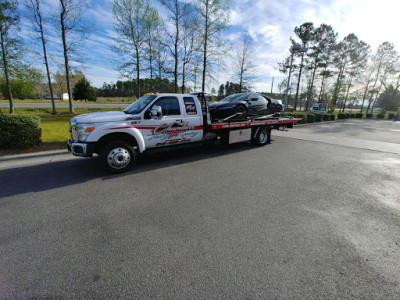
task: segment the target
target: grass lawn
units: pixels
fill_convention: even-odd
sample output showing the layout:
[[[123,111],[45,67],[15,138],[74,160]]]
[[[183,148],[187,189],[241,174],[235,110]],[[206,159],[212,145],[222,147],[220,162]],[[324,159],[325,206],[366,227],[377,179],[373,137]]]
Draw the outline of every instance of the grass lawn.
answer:
[[[114,103],[128,104],[134,102],[135,99],[136,101],[136,97],[98,97],[96,101],[94,102],[77,101],[73,101],[73,103],[78,103],[93,104],[97,103],[101,104]],[[51,100],[31,99],[26,99],[22,100],[18,99],[13,99],[13,103],[51,103]],[[69,102],[67,101],[55,100],[55,103],[63,103],[67,104]],[[3,100],[0,100],[0,103],[9,103],[9,100]],[[57,109],[57,104],[56,107]]]
[[[55,118],[41,118],[42,130],[42,142],[48,143],[63,142],[65,143],[70,137],[69,129],[69,125],[70,117],[59,117]]]

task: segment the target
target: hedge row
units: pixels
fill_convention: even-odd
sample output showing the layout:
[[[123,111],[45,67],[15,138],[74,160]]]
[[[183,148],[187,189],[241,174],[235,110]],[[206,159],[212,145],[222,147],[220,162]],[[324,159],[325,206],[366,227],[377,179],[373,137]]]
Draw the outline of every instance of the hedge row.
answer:
[[[41,129],[40,118],[36,116],[27,115],[9,114],[0,113],[0,148],[8,148],[27,147],[36,145],[41,142]]]
[[[288,114],[283,114],[283,116],[291,116],[297,118],[302,118],[302,121],[298,122],[301,124],[304,123],[308,123],[319,122],[324,121],[335,120],[335,114],[314,114],[298,113],[300,114],[292,113],[286,113]],[[360,118],[367,118],[371,119],[375,116],[371,113],[366,114],[360,113],[339,113],[337,117],[339,119]],[[375,117],[379,119],[383,119],[385,118],[385,114],[379,114]],[[396,114],[389,114],[387,119],[392,119],[396,118]]]
[[[299,118],[303,119],[298,123],[300,124],[317,122],[326,121],[335,120],[335,115],[333,114],[316,114],[298,113],[300,114],[292,113],[285,113],[287,114],[282,114],[282,116],[290,116],[295,118]]]

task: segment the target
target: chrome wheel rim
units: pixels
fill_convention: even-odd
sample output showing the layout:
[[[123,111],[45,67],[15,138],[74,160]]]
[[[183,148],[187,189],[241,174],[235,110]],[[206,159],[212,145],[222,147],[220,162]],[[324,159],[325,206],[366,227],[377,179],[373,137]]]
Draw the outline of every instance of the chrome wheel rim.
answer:
[[[259,142],[263,144],[264,143],[267,141],[267,134],[263,131],[261,131],[259,137]]]
[[[109,166],[115,169],[121,169],[127,166],[129,163],[131,159],[131,155],[128,149],[121,147],[117,147],[119,148],[115,148],[110,151],[107,157],[107,162]]]

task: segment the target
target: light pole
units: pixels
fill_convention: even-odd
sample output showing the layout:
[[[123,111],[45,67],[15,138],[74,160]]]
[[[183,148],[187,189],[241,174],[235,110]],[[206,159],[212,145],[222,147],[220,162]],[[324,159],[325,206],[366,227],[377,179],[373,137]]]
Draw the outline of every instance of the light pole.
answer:
[[[298,44],[294,44],[291,48],[290,50],[291,54],[291,59],[290,63],[288,81],[287,86],[284,103],[284,113],[286,110],[287,106],[288,94],[290,83],[291,74],[292,70],[293,57],[295,52],[304,52],[308,51],[308,48],[300,47],[302,46]]]

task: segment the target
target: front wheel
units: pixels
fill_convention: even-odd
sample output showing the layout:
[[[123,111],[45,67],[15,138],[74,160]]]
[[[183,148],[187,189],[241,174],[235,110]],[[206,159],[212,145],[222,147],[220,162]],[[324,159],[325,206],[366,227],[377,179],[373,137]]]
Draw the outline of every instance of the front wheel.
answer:
[[[101,160],[104,167],[111,173],[115,174],[125,172],[129,170],[132,167],[136,160],[137,154],[136,156],[136,151],[128,142],[124,141],[114,141],[105,145],[102,150],[100,154]]]
[[[239,116],[242,120],[246,120],[247,118],[247,110],[245,106],[244,105],[240,105],[237,107],[237,111],[236,111]]]
[[[254,141],[255,144],[259,146],[263,146],[270,142],[270,136],[271,132],[270,129],[268,129],[264,127],[265,128],[260,128],[258,132]]]

